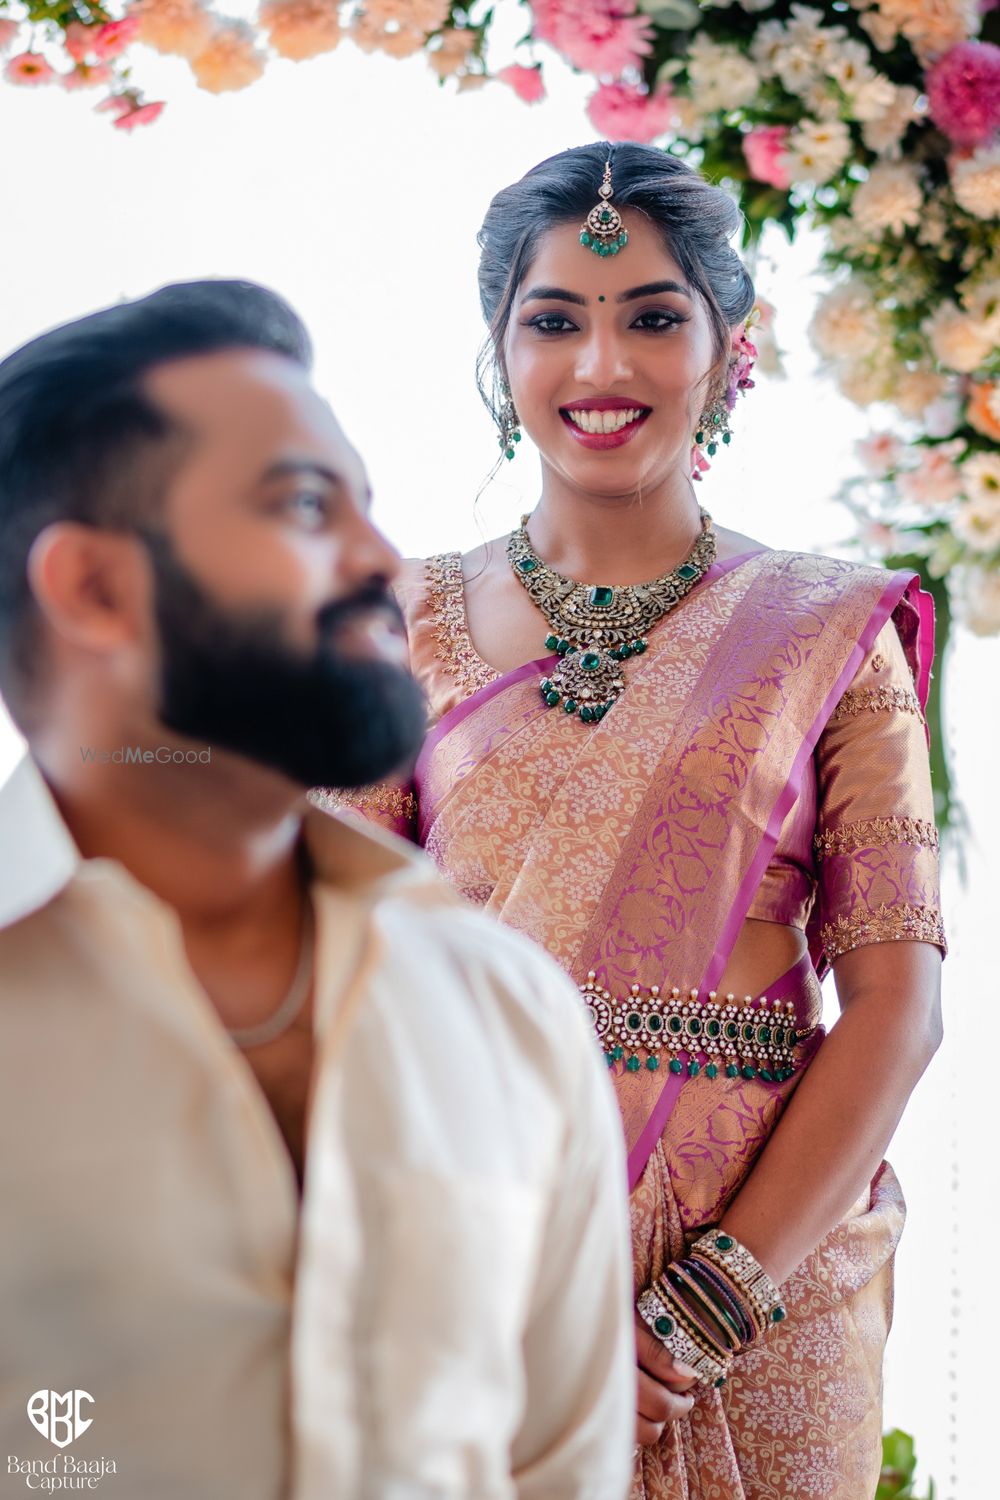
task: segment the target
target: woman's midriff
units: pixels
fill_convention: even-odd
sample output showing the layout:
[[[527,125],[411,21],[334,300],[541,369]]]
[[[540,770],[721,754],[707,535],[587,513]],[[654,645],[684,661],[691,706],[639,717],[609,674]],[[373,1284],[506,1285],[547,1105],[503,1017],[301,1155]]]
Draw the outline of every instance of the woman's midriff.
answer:
[[[787,973],[807,951],[806,934],[794,926],[756,919],[747,919],[742,927],[723,975],[716,988],[721,995],[731,993],[739,997],[762,995],[779,978]]]

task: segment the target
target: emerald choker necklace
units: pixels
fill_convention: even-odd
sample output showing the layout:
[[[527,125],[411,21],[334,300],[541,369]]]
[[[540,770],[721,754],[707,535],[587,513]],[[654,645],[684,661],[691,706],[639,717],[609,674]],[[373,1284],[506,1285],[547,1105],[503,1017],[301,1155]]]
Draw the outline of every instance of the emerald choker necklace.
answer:
[[[585,723],[598,723],[625,689],[624,662],[646,652],[648,632],[696,586],[716,559],[716,536],[708,513],[701,511],[701,531],[689,554],[675,569],[649,582],[619,586],[582,584],[550,569],[534,552],[526,529],[528,516],[511,535],[506,552],[513,571],[549,624],[550,632],[545,641],[546,650],[559,654],[561,664],[539,684],[542,696],[548,707],[558,707]]]

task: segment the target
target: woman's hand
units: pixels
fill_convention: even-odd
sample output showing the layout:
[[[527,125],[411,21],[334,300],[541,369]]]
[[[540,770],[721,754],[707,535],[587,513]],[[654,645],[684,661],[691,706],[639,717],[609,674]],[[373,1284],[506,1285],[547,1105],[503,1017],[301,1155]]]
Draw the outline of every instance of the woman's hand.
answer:
[[[640,1445],[651,1445],[658,1441],[666,1424],[686,1417],[692,1409],[694,1398],[686,1393],[698,1382],[695,1372],[688,1366],[675,1360],[661,1342],[657,1341],[637,1312],[635,1319],[638,1374],[637,1426],[636,1439]]]

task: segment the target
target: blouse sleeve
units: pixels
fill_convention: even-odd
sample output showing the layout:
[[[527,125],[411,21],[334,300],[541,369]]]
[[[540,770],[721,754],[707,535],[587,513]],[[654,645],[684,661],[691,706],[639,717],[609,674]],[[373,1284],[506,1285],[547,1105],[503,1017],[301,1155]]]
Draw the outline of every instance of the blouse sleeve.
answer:
[[[412,785],[384,782],[360,789],[314,788],[307,794],[309,802],[326,812],[352,814],[377,825],[411,842],[417,842],[417,801]]]
[[[817,747],[818,818],[813,850],[818,874],[819,939],[826,964],[860,946],[889,941],[923,941],[946,951],[938,884],[938,836],[934,821],[925,723],[906,657],[894,624],[887,622],[830,718]]]

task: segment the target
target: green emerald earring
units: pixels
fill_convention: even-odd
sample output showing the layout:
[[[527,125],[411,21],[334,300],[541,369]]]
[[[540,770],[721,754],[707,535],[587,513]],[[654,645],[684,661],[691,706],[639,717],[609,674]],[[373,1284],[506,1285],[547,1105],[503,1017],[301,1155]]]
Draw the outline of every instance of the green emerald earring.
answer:
[[[505,383],[501,388],[502,401],[497,418],[499,430],[499,446],[504,457],[509,461],[515,457],[517,444],[521,441],[520,423],[509,388]]]
[[[621,214],[609,203],[613,193],[610,159],[605,165],[602,183],[599,189],[599,201],[589,213],[580,233],[580,244],[597,255],[604,257],[617,255],[628,243],[628,234],[623,225]]]

